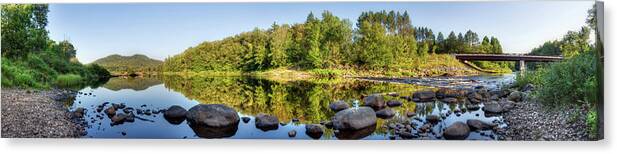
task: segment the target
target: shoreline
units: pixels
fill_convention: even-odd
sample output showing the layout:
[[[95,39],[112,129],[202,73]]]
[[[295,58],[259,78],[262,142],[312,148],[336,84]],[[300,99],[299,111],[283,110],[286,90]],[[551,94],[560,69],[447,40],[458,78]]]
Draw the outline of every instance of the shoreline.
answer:
[[[75,92],[70,90],[61,89],[39,90],[34,90],[11,88],[2,88],[1,93],[1,98],[2,102],[1,107],[1,138],[78,138],[86,134],[83,118],[69,111],[62,100],[65,100],[75,96]]]

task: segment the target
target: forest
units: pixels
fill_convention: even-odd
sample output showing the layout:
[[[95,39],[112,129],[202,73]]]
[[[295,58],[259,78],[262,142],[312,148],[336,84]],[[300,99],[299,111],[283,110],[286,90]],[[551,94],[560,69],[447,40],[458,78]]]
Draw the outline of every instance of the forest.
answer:
[[[104,80],[110,76],[109,72],[105,69],[95,64],[85,65],[81,64],[75,57],[77,50],[68,40],[56,42],[48,37],[48,31],[44,28],[48,25],[47,14],[49,12],[48,5],[44,4],[3,4],[1,9],[2,17],[1,30],[2,60],[2,77],[1,82],[3,87],[49,88],[54,86],[63,87],[72,87],[100,81]]]
[[[441,63],[446,66],[458,62],[451,58],[439,58],[441,54],[464,53],[480,53],[499,54],[503,53],[501,45],[496,37],[488,36],[481,37],[475,32],[469,30],[464,33],[451,31],[447,37],[441,32],[436,33],[428,27],[414,27],[408,11],[401,12],[384,10],[376,12],[370,11],[361,13],[354,28],[350,20],[340,18],[327,11],[322,12],[320,18],[311,13],[309,13],[304,23],[288,24],[282,24],[274,23],[269,29],[262,29],[256,28],[252,31],[242,33],[216,41],[204,42],[194,47],[190,47],[182,53],[165,59],[163,66],[163,72],[178,72],[189,71],[193,72],[212,71],[232,71],[249,72],[280,68],[293,68],[302,70],[317,69],[392,70],[419,65],[427,61],[445,61]],[[503,62],[475,62],[481,67],[509,68],[511,63]],[[415,71],[420,70],[416,66]]]

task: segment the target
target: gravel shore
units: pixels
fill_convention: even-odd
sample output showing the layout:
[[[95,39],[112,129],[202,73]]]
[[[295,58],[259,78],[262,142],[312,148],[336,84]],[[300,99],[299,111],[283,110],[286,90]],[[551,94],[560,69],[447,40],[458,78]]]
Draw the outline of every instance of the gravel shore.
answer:
[[[508,113],[503,113],[503,117],[508,126],[508,128],[497,132],[504,137],[501,139],[510,140],[539,141],[567,141],[588,140],[587,127],[585,121],[586,110],[577,108],[551,109],[539,103],[532,100],[526,100],[522,102],[518,102]]]
[[[35,90],[13,89],[2,88],[1,93],[1,138],[74,138],[82,136],[85,132],[85,128],[81,123],[82,120],[74,117],[72,113],[70,113],[61,100],[74,96],[74,92],[67,90],[54,89],[50,90]]]

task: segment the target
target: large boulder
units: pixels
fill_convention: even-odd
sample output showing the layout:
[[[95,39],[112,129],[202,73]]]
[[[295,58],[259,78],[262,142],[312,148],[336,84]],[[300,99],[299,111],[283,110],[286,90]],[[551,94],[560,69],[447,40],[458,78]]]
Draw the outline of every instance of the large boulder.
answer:
[[[222,104],[199,104],[189,109],[186,118],[189,124],[189,125],[193,125],[213,127],[227,127],[235,125],[239,123],[240,118],[237,113],[234,109]]]
[[[456,122],[447,127],[443,133],[443,137],[448,140],[462,140],[466,139],[469,135],[470,132],[470,128],[465,123],[461,122]]]
[[[382,119],[389,119],[395,116],[395,111],[390,108],[385,108],[387,109],[382,109],[376,112],[375,111],[376,116]]]
[[[324,132],[320,125],[311,124],[307,124],[306,126],[305,124],[305,129],[306,129],[305,133],[310,137],[314,139],[320,139]]]
[[[346,109],[350,107],[349,104],[348,105],[345,101],[341,100],[338,100],[340,101],[335,101],[337,102],[330,103],[329,107],[332,111],[336,112]]]
[[[382,95],[378,94],[374,94],[367,96],[363,98],[364,104],[364,106],[368,106],[374,109],[380,109],[386,107],[386,104]]]
[[[188,111],[183,108],[183,107],[176,105],[174,105],[170,107],[164,112],[164,117],[168,122],[172,124],[177,124],[175,125],[182,123],[185,119],[188,112]]]
[[[359,130],[376,124],[376,118],[377,120],[376,114],[372,108],[366,107],[360,107],[356,108],[350,108],[337,112],[332,119],[333,124],[333,128],[337,130]]]
[[[110,107],[104,110],[106,111],[104,111],[109,117],[113,117],[116,113],[116,107],[115,109],[112,105],[112,107]]]
[[[259,129],[263,131],[274,130],[278,129],[279,121],[277,117],[275,116],[274,116],[261,113],[255,116],[255,126]]]
[[[466,123],[472,131],[473,130],[487,130],[491,128],[491,125],[488,124],[480,120],[474,119],[470,119],[466,121]]]
[[[402,105],[402,102],[398,100],[390,100],[386,102],[387,106],[390,107],[397,107]]]
[[[495,102],[490,102],[492,103],[485,103],[483,108],[482,108],[485,113],[493,114],[497,114],[503,112],[503,109],[500,104]]]
[[[499,101],[499,105],[502,107],[503,111],[503,112],[507,112],[514,108],[516,104],[512,101],[506,100],[507,99],[503,99]]]
[[[426,91],[418,91],[413,93],[413,98],[411,99],[415,102],[429,102],[434,101],[436,96],[435,92],[428,90],[424,90]]]
[[[436,97],[442,99],[440,98],[452,97],[456,98],[460,97],[464,97],[467,92],[467,90],[459,89],[441,88],[439,89],[438,89],[436,93]]]
[[[515,92],[510,93],[507,98],[508,100],[516,102],[519,102],[523,100],[523,93],[519,91],[513,91]]]

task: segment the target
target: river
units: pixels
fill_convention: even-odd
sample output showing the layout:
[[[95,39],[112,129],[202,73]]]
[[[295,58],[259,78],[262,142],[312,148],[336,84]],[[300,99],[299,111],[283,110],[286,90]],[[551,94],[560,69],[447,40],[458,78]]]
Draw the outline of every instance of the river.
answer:
[[[71,111],[81,107],[86,109],[85,118],[87,125],[85,138],[158,138],[171,139],[194,138],[211,138],[213,134],[204,130],[191,128],[185,120],[179,123],[166,120],[158,111],[176,105],[189,109],[197,104],[224,104],[235,109],[241,117],[251,117],[249,122],[240,122],[236,131],[213,135],[236,139],[314,139],[305,134],[305,124],[317,124],[331,119],[335,113],[327,107],[331,102],[342,100],[357,105],[362,104],[360,97],[364,95],[395,92],[402,96],[409,96],[415,91],[440,87],[467,87],[484,86],[495,88],[500,85],[513,81],[514,74],[488,75],[468,77],[452,77],[412,78],[392,80],[374,79],[330,79],[303,81],[276,81],[247,77],[183,77],[175,76],[122,78],[117,77],[98,87],[87,87],[79,90],[78,94],[68,105]],[[431,114],[441,115],[444,119],[432,128],[432,133],[419,135],[417,130],[411,131],[418,137],[413,139],[444,139],[440,134],[447,126],[457,121],[465,122],[469,119],[475,119],[505,127],[501,116],[485,116],[482,110],[457,112],[463,104],[448,104],[437,101],[425,103],[417,103],[400,98],[385,95],[385,100],[399,100],[403,102],[402,106],[393,108],[396,113],[395,117],[390,119],[378,119],[375,129],[344,136],[336,133],[331,129],[324,129],[324,135],[317,139],[355,139],[376,140],[401,139],[393,136],[394,132],[386,127],[389,123],[404,121],[419,127],[425,122],[424,117]],[[111,119],[102,112],[97,111],[97,107],[105,102],[123,104],[130,108],[144,112],[136,115],[135,121],[112,125]],[[253,115],[264,113],[276,116],[281,121],[277,130],[264,131],[256,128]],[[495,140],[499,137],[490,130],[472,131],[467,140]],[[407,118],[405,112],[416,112],[415,118]],[[292,138],[287,135],[292,129],[298,134]]]

